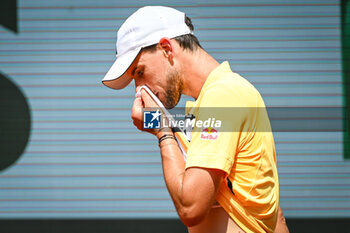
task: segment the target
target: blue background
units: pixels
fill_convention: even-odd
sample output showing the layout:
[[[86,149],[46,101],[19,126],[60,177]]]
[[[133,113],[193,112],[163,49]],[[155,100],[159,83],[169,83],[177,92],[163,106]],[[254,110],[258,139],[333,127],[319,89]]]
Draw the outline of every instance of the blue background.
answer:
[[[102,86],[101,80],[115,58],[116,31],[123,21],[138,8],[145,5],[168,5],[185,12],[194,21],[195,33],[205,50],[220,62],[228,60],[232,68],[255,85],[269,107],[342,107],[340,12],[339,1],[312,0],[280,1],[237,0],[203,1],[175,1],[59,0],[36,0],[28,1],[20,0],[18,4],[19,34],[14,34],[4,28],[0,28],[0,68],[20,89],[26,97],[31,110],[32,128],[28,145],[23,155],[15,164],[0,173],[0,219],[33,218],[177,218],[176,212],[163,180],[159,150],[154,136],[139,132],[133,125],[130,116],[134,93],[134,85],[130,86],[121,91],[115,91]],[[342,132],[274,132],[275,137],[280,181],[280,201],[286,217],[350,217],[350,163],[342,158]],[[188,97],[184,97],[178,106],[183,106]]]

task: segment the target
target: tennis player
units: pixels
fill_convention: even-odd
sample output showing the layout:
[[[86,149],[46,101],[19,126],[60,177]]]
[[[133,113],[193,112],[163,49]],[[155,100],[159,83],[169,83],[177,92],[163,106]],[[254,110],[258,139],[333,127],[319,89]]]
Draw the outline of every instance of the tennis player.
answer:
[[[103,80],[103,84],[114,89],[123,89],[134,79],[137,92],[141,86],[146,85],[165,106],[170,109],[176,106],[182,94],[192,96],[195,101],[186,103],[186,107],[198,122],[214,118],[221,121],[223,125],[212,127],[203,127],[203,125],[195,125],[187,151],[187,161],[183,159],[182,152],[171,128],[146,129],[158,138],[162,161],[164,177],[167,187],[180,218],[187,227],[190,233],[259,232],[289,232],[279,205],[279,188],[274,141],[265,105],[258,91],[246,80],[237,73],[232,72],[228,62],[219,63],[202,48],[198,40],[193,34],[193,26],[190,19],[184,13],[172,8],[157,6],[147,6],[139,9],[128,18],[119,29],[117,37],[117,58]],[[144,130],[143,125],[142,111],[144,107],[158,107],[153,98],[145,91],[141,89],[141,96],[136,97],[132,109],[132,119],[137,129]],[[227,109],[224,114],[220,111],[206,111],[211,107]]]

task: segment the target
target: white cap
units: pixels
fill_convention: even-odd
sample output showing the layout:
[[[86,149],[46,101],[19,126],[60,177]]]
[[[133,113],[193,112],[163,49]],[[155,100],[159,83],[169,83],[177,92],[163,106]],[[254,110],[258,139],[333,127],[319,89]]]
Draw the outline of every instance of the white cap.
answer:
[[[192,33],[191,31],[185,22],[185,15],[184,13],[172,8],[160,6],[148,6],[138,9],[137,11],[127,18],[118,31],[117,36],[117,41],[116,46],[117,50],[117,54],[115,62],[102,80],[103,84],[114,89],[121,89],[127,86],[131,82],[132,78],[125,73],[139,53],[142,48],[158,43],[160,39],[164,37],[173,38],[178,36]]]

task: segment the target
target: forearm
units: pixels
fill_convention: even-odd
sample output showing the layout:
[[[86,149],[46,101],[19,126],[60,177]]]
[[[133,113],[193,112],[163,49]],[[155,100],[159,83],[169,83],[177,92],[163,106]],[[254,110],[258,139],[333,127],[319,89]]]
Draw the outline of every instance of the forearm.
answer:
[[[160,143],[160,151],[162,160],[163,172],[166,185],[169,192],[171,196],[175,206],[178,212],[182,210],[184,198],[183,191],[183,185],[185,170],[185,162],[183,158],[182,153],[175,139],[166,139]],[[158,138],[165,134],[173,134],[171,133],[162,133],[157,135]]]
[[[182,153],[175,139],[167,137],[168,138],[160,142],[160,146],[162,161],[164,177],[167,187],[176,208],[179,216],[184,224],[188,226],[194,226],[202,221],[210,209],[215,200],[216,192],[222,180],[222,173],[218,171],[210,170],[199,168],[190,168],[185,171],[185,162],[183,158]],[[157,135],[159,139],[165,133],[161,133]]]

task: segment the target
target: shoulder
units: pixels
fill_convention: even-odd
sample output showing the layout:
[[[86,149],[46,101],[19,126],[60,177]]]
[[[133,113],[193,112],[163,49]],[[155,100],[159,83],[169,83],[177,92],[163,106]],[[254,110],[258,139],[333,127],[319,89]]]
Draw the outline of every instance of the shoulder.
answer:
[[[209,104],[215,103],[215,105],[232,106],[256,106],[256,100],[261,98],[260,94],[254,86],[247,80],[238,74],[233,72],[222,72],[219,77],[215,77],[215,80],[205,87],[202,91],[203,93],[201,97],[202,99],[202,104],[211,103]]]

